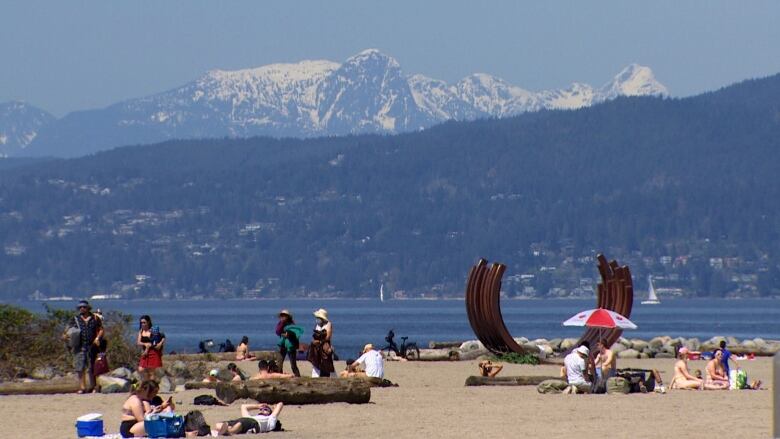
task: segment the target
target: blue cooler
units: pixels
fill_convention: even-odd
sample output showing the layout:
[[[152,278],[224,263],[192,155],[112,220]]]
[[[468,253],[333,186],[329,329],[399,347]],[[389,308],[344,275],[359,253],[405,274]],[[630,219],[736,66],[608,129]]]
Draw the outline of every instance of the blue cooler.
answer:
[[[144,426],[147,436],[151,438],[172,438],[183,437],[184,433],[184,418],[173,414],[163,413],[161,414],[146,415],[144,422]]]
[[[77,418],[76,423],[76,428],[78,437],[99,436],[104,436],[104,426],[102,418],[102,414],[96,413],[91,413]]]

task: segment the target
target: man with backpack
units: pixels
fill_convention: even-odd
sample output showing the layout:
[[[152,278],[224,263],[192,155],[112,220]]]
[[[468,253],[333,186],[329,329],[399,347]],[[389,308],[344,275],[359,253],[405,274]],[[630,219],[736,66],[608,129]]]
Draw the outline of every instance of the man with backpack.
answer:
[[[70,329],[63,334],[63,338],[67,339],[71,333],[75,336],[75,329],[78,329],[78,339],[74,341],[71,345],[74,355],[74,366],[79,378],[80,388],[77,393],[81,394],[92,392],[95,387],[94,365],[97,352],[99,351],[104,334],[104,331],[101,319],[95,316],[91,311],[91,307],[86,300],[81,300],[77,307],[79,314],[72,319],[70,325]]]

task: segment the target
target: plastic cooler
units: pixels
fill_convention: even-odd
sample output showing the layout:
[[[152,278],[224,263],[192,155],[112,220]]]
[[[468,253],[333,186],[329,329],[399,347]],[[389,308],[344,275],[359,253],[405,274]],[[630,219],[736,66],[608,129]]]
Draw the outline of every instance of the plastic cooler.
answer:
[[[79,417],[76,421],[76,428],[78,437],[99,436],[104,436],[104,426],[101,413],[91,413]]]
[[[146,415],[144,422],[144,426],[147,436],[151,438],[182,437],[184,430],[184,422],[183,417],[172,414],[163,413],[163,414]]]

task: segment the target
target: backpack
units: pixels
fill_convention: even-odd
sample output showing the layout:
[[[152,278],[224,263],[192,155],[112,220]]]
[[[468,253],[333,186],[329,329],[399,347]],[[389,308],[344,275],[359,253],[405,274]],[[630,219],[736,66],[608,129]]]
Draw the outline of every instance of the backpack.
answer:
[[[207,395],[199,395],[194,398],[194,405],[222,405],[220,401],[215,397],[211,395]]]
[[[612,394],[619,393],[626,394],[630,393],[631,388],[630,383],[628,380],[622,377],[611,377],[607,379],[606,386],[606,394]]]
[[[551,394],[560,393],[568,386],[568,382],[558,379],[550,379],[541,382],[537,387],[538,393],[547,394]]]

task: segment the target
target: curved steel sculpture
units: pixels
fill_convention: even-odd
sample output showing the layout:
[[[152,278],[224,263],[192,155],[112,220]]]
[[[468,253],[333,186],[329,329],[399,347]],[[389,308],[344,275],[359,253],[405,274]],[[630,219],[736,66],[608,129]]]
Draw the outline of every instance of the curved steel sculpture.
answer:
[[[506,266],[500,263],[493,263],[489,268],[486,259],[481,259],[470,269],[466,290],[466,308],[470,324],[476,336],[489,351],[499,354],[510,352],[521,354],[526,353],[525,349],[512,338],[504,323],[500,308],[500,298],[501,282]],[[615,260],[608,263],[604,255],[598,255],[599,269],[602,279],[597,292],[597,307],[609,309],[630,318],[633,302],[633,289],[630,272],[627,266],[620,267]],[[601,337],[607,339],[609,346],[621,336],[622,330],[616,329],[601,330]],[[599,330],[589,327],[579,341],[588,341],[593,347],[599,336]]]

